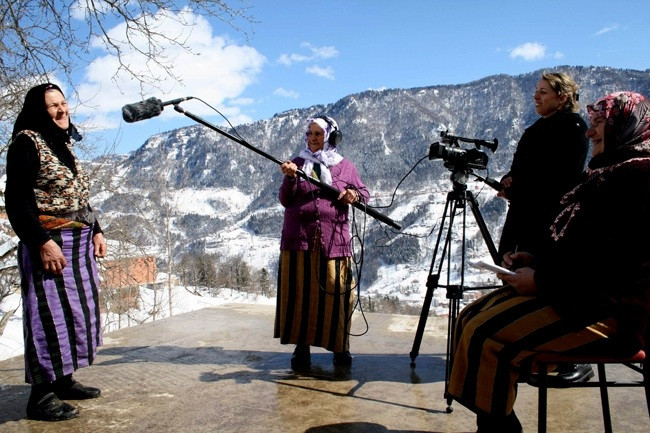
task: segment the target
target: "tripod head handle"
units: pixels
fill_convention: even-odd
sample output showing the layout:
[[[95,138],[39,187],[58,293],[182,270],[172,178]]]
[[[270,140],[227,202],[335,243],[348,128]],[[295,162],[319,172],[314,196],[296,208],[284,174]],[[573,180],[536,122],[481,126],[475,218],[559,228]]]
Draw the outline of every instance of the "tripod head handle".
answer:
[[[457,136],[452,135],[447,132],[449,131],[442,131],[440,132],[443,142],[454,145],[458,145],[458,141],[460,141],[474,144],[478,148],[482,146],[488,148],[494,153],[498,146],[498,141],[495,137],[492,141],[490,141],[479,139],[473,139]]]
[[[491,187],[497,191],[501,191],[503,189],[503,185],[498,181],[492,178],[488,177],[483,177],[472,172],[471,173],[471,174]]]

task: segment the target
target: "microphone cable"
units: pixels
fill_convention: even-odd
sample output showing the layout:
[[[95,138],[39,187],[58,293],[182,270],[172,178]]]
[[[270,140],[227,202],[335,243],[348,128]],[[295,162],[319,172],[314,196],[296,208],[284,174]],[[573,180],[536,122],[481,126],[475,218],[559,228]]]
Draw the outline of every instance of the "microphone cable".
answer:
[[[390,202],[387,205],[375,206],[366,205],[375,209],[383,209],[392,207],[395,201],[396,196],[400,186],[417,167],[424,160],[429,158],[428,156],[424,156],[414,164],[412,168],[403,176],[396,186],[391,196]],[[489,179],[489,169],[485,168],[487,174],[485,178],[476,175],[472,172],[469,172],[483,182],[483,185],[475,196],[479,197],[487,185],[495,189],[497,189],[485,179]],[[398,232],[393,229],[391,229],[392,234],[399,236],[399,235],[410,236],[418,238],[427,237],[432,233],[435,228],[435,224],[428,236],[423,236],[402,232]],[[390,239],[388,235],[387,228],[384,228],[383,232],[387,235],[386,237]]]
[[[352,207],[352,215],[351,228],[353,228],[350,242],[350,246],[352,253],[351,261],[354,265],[356,278],[356,299],[348,318],[351,324],[353,312],[358,308],[364,323],[365,329],[360,333],[354,333],[346,331],[349,336],[359,337],[364,335],[369,332],[369,324],[363,308],[361,293],[361,281],[364,256],[364,243],[367,220],[367,213],[363,212],[362,230],[360,235],[357,223],[355,207]],[[355,239],[359,246],[359,252],[358,257],[355,251]]]
[[[364,211],[362,222],[363,229],[360,235],[356,217],[357,213],[355,206],[346,205],[350,207],[352,216],[349,223],[351,231],[350,242],[350,250],[352,254],[347,263],[354,269],[348,269],[354,279],[354,285],[348,289],[337,292],[330,291],[320,282],[320,271],[317,272],[317,279],[318,289],[326,295],[347,297],[349,293],[356,292],[356,297],[348,315],[347,320],[351,323],[353,313],[358,308],[363,319],[365,330],[358,334],[352,333],[345,329],[344,332],[349,336],[359,337],[365,335],[369,330],[369,324],[364,312],[361,300],[361,282],[364,253],[364,241],[368,215]],[[318,188],[312,187],[310,192],[318,222],[321,220],[319,211],[316,202],[315,192]],[[317,250],[318,263],[322,259],[320,245],[317,245],[318,251]],[[351,189],[359,191],[354,185],[349,184],[343,189]],[[359,249],[358,257],[355,251],[355,240],[359,244],[358,251]],[[365,200],[360,194],[360,200]],[[334,242],[332,237],[329,242]],[[322,235],[322,230],[318,230]],[[321,243],[324,241],[320,237]]]

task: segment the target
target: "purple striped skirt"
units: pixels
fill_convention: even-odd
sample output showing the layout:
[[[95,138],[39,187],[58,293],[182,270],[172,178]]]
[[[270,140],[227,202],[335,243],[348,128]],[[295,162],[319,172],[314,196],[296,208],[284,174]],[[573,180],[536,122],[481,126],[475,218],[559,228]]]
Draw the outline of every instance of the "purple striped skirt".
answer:
[[[27,383],[35,384],[49,382],[70,374],[79,368],[91,365],[95,359],[97,347],[102,345],[102,336],[99,305],[99,282],[97,264],[94,255],[93,233],[91,227],[51,230],[49,235],[62,249],[67,265],[63,271],[63,275],[57,276],[44,271],[37,250],[32,255],[26,246],[20,243],[18,251],[18,259],[21,275],[25,351],[24,356]]]

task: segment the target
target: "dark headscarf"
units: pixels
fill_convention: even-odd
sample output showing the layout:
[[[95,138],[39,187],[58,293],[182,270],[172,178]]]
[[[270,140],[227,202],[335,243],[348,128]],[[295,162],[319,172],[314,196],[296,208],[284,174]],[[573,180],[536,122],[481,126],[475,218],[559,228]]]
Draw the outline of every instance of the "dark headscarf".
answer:
[[[592,169],[606,166],[638,156],[650,156],[650,103],[643,95],[633,92],[625,91],[610,94],[602,98],[593,104],[586,106],[589,115],[592,120],[601,117],[605,119],[604,148],[602,153],[593,157],[589,164]]]
[[[40,133],[47,142],[51,143],[68,142],[70,137],[79,142],[82,138],[79,134],[76,128],[71,122],[67,130],[61,129],[54,121],[48,112],[45,103],[45,92],[51,90],[57,90],[63,94],[61,90],[56,84],[50,83],[45,83],[32,88],[27,92],[22,109],[15,122],[12,134],[12,141],[20,131],[27,130],[31,130]]]

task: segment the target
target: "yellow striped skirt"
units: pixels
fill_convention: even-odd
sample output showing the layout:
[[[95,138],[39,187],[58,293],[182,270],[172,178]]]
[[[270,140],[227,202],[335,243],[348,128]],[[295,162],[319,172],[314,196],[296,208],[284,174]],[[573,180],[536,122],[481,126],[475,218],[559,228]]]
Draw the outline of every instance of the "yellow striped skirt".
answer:
[[[457,317],[453,340],[452,364],[448,387],[448,395],[475,412],[500,416],[509,414],[514,406],[517,385],[520,375],[530,373],[530,361],[533,355],[542,352],[569,353],[599,353],[608,349],[609,337],[616,333],[617,327],[615,320],[604,316],[588,323],[564,319],[541,297],[519,295],[511,287],[507,286],[492,292],[464,308]]]
[[[276,311],[274,337],[279,338],[282,344],[295,344],[302,343],[312,346],[322,347],[336,353],[349,350],[349,338],[352,314],[354,306],[354,292],[355,286],[350,257],[326,259],[317,251],[282,251],[279,264]]]

